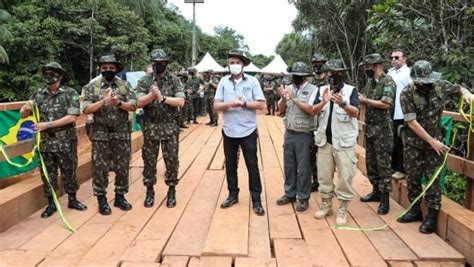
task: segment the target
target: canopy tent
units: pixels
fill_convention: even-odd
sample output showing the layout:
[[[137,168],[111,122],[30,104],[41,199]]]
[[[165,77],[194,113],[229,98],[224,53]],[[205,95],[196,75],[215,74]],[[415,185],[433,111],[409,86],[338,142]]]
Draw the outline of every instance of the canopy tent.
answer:
[[[283,72],[285,74],[288,66],[283,60],[280,55],[277,54],[275,57],[266,67],[262,68],[260,72],[263,73],[279,74]]]
[[[261,72],[261,69],[256,66],[251,62],[248,66],[244,67],[244,72],[250,72],[257,73]]]
[[[215,72],[226,72],[227,70],[218,64],[211,55],[207,52],[205,55],[198,64],[194,66],[195,70],[196,68],[198,72],[202,72],[211,70]]]

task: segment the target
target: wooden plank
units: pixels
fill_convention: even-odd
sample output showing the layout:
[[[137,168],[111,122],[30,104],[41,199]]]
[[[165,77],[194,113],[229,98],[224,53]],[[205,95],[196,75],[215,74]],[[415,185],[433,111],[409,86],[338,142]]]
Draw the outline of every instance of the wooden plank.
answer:
[[[415,261],[414,263],[416,267],[463,267],[464,265],[464,264],[457,262],[448,262],[430,261]]]
[[[390,267],[412,267],[415,265],[410,261],[390,261],[386,262],[388,263]]]
[[[122,260],[137,261],[159,261],[161,258],[161,254],[184,210],[192,195],[192,193],[199,183],[201,177],[209,165],[211,159],[207,155],[214,153],[217,148],[217,143],[203,147],[207,141],[219,136],[220,132],[213,130],[216,128],[206,127],[202,132],[198,131],[194,143],[190,147],[190,152],[184,154],[180,160],[182,165],[190,165],[189,169],[180,168],[180,177],[190,177],[181,180],[178,188],[177,195],[179,203],[175,208],[171,209],[161,206],[143,228],[139,235],[135,239],[127,248],[121,258]],[[155,230],[160,228],[160,231]]]
[[[190,256],[200,256],[202,251],[216,206],[220,191],[221,191],[225,173],[222,171],[206,171],[203,176],[199,185],[193,195],[180,220],[163,253],[163,256],[177,255]],[[195,223],[197,218],[199,218],[199,223]]]
[[[29,250],[9,249],[4,250],[0,250],[0,267],[15,267],[34,266],[38,263],[42,261],[43,259],[48,253],[47,251],[35,251]]]
[[[78,260],[61,258],[47,257],[47,258],[37,266],[42,267],[52,267],[65,266],[88,267],[117,267],[120,265],[120,261],[103,260]]]
[[[187,267],[189,261],[189,257],[185,256],[167,256],[163,258],[162,265],[161,267]]]
[[[391,210],[387,215],[379,217],[389,224],[392,229],[409,248],[422,260],[434,260],[455,261],[464,262],[464,258],[460,253],[444,242],[441,238],[436,235],[427,235],[419,233],[419,223],[412,223],[404,224],[396,222],[396,219],[404,209],[397,203],[391,200],[390,207],[391,205]],[[361,181],[361,179],[354,179],[354,189],[361,195],[369,193],[371,190],[371,185],[366,181]],[[378,203],[370,203],[368,204],[374,211],[378,208]],[[425,244],[431,244],[428,246]]]
[[[122,267],[157,267],[164,266],[159,264],[161,263],[145,262],[121,262],[123,263],[119,266]]]
[[[27,140],[4,146],[5,151],[9,157],[11,159],[24,154],[29,153],[33,150],[33,141],[31,140]],[[2,162],[6,160],[4,155],[2,154],[4,153],[0,153],[0,162]]]
[[[222,138],[219,146],[216,152],[209,168],[211,170],[223,170],[224,168],[225,157],[224,152]]]
[[[196,257],[191,257],[190,261],[189,262],[188,267],[200,267],[200,259]]]
[[[275,255],[277,262],[278,267],[307,267],[313,266],[306,243],[301,239],[274,239],[273,241],[274,243]]]
[[[277,267],[276,263],[276,259],[272,258],[249,258],[237,257],[235,260],[235,267]]]
[[[203,267],[231,267],[232,265],[232,257],[207,257],[205,256],[200,258],[200,266]]]

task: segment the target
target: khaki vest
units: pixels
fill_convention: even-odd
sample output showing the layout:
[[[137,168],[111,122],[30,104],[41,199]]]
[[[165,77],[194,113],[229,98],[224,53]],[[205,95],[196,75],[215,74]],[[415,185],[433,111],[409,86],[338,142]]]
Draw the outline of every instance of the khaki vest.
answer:
[[[318,118],[319,122],[318,129],[314,132],[315,138],[315,144],[319,147],[325,146],[327,142],[326,131],[329,119],[332,121],[332,145],[337,150],[352,149],[356,144],[358,133],[358,123],[357,118],[351,117],[344,109],[335,104],[333,108],[332,117],[329,118],[330,110],[330,103],[328,102],[323,108]],[[350,103],[350,97],[355,87],[345,84],[341,91],[344,102]],[[329,86],[322,86],[319,90],[320,99],[322,102],[323,93],[327,88],[329,91]]]
[[[300,132],[310,132],[316,130],[317,121],[315,116],[311,116],[307,114],[303,111],[295,104],[291,101],[287,101],[286,115],[284,121],[286,128],[287,129]],[[308,103],[309,100],[314,91],[319,89],[317,87],[307,82],[305,86],[296,92],[295,86],[290,86],[290,90],[293,90],[297,99],[302,102],[312,105],[314,103]]]

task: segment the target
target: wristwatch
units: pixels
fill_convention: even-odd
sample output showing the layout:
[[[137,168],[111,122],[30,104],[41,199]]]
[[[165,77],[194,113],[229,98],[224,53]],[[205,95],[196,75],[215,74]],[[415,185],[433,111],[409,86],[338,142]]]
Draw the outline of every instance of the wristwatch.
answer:
[[[164,97],[163,98],[160,103],[161,104],[163,104],[166,100],[168,98]]]
[[[344,109],[347,105],[347,102],[345,101],[343,101],[339,106]]]
[[[118,105],[116,106],[119,107],[122,105],[122,101],[119,101]]]

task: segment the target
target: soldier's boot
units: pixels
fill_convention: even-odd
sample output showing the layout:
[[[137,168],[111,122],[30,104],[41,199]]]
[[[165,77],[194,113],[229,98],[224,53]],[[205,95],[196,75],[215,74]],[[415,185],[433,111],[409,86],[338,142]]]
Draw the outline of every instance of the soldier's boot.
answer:
[[[214,124],[214,120],[211,119],[208,123],[204,124],[206,125],[210,125]]]
[[[99,213],[103,215],[109,215],[113,212],[112,211],[108,203],[107,199],[105,195],[101,195],[97,196],[98,201],[98,205]]]
[[[216,121],[214,121],[213,124],[209,125],[212,127],[217,127],[218,126],[218,122]]]
[[[147,186],[147,188],[146,197],[144,202],[144,206],[148,208],[153,207],[154,203],[154,199],[155,193],[153,186]]]
[[[285,194],[276,201],[277,205],[285,205],[296,201],[296,197],[290,197]]]
[[[79,201],[77,200],[76,195],[75,193],[72,193],[68,195],[68,208],[71,209],[75,209],[80,211],[84,211],[87,210],[87,206]]]
[[[48,197],[48,205],[44,211],[41,215],[42,218],[46,218],[50,217],[53,213],[57,211],[54,201],[52,196]]]
[[[431,208],[428,209],[428,214],[427,214],[425,219],[422,223],[419,229],[420,232],[426,234],[430,234],[436,231],[437,227],[438,215],[439,211]]]
[[[127,211],[132,209],[132,205],[126,200],[123,194],[116,194],[114,204],[114,206],[119,208],[122,210]]]
[[[168,192],[167,195],[167,202],[166,204],[168,208],[172,208],[176,206],[177,203],[176,198],[176,193],[175,186],[169,186]]]
[[[315,212],[314,217],[317,219],[323,219],[333,214],[332,205],[332,198],[323,198],[321,207],[319,210]]]
[[[184,122],[181,122],[179,126],[181,128],[190,128],[184,124]]]
[[[340,205],[337,211],[336,224],[336,225],[341,226],[346,225],[347,223],[347,217],[346,219],[347,213],[347,209],[349,202],[348,200],[340,200]]]
[[[422,214],[420,206],[420,203],[417,202],[409,211],[399,218],[398,217],[397,222],[402,223],[408,223],[412,222],[421,221],[423,220]]]
[[[388,213],[390,208],[389,201],[389,194],[388,192],[386,193],[382,193],[380,200],[380,202],[379,206],[377,210],[377,213],[381,215],[384,215]]]
[[[197,121],[197,120],[196,116],[193,120],[194,125],[195,124],[199,124]]]
[[[312,182],[312,186],[311,191],[314,192],[318,191],[319,187],[319,183],[317,177],[313,176]]]
[[[382,194],[381,193],[380,188],[379,190],[378,186],[374,186],[372,192],[365,196],[360,197],[360,201],[363,202],[379,202]]]

